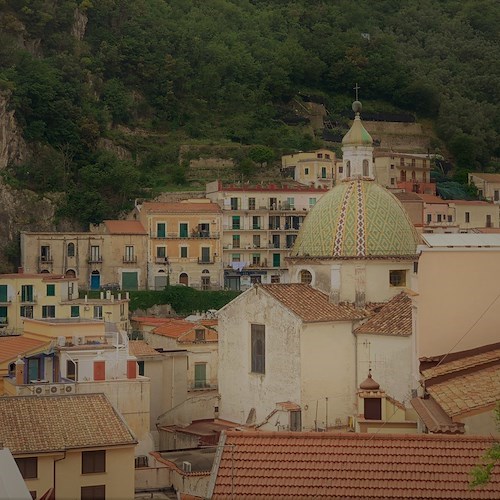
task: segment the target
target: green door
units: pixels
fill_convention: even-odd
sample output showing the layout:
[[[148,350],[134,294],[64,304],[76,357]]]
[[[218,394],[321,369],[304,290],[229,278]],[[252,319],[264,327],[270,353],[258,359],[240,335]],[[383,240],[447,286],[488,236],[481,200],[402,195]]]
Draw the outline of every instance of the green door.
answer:
[[[273,256],[273,267],[280,267],[280,254],[278,253],[274,253]]]
[[[206,363],[199,363],[195,364],[195,388],[202,388],[206,387]]]
[[[138,288],[138,273],[136,272],[123,272],[122,275],[122,289],[127,290],[137,290]]]
[[[188,237],[188,224],[186,223],[180,223],[180,226],[179,233],[182,238]]]

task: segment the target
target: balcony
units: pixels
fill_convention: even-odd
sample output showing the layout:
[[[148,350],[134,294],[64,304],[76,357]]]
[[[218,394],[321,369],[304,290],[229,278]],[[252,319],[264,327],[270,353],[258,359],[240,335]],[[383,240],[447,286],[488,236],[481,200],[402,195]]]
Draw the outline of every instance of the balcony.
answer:
[[[212,258],[208,259],[201,258],[198,258],[197,261],[198,264],[214,264],[215,262],[216,261]]]
[[[168,257],[155,257],[155,263],[158,264],[169,264],[169,260]]]
[[[123,263],[125,264],[129,263],[133,263],[133,264],[137,263],[137,256],[124,256],[123,259]]]
[[[102,263],[103,261],[103,260],[102,256],[92,256],[88,258],[87,261],[89,264],[93,264]]]
[[[196,230],[188,234],[172,233],[166,233],[162,235],[158,236],[157,233],[151,233],[149,237],[156,239],[209,239],[207,238],[215,239],[219,239],[219,232],[201,231]]]
[[[48,255],[49,256],[40,256],[38,260],[39,260],[39,264],[51,264],[53,263],[53,259],[52,256]]]

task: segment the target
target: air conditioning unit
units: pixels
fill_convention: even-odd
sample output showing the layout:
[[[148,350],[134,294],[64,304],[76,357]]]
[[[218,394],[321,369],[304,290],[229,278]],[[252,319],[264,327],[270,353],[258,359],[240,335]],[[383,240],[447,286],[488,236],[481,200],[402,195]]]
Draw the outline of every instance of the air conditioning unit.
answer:
[[[85,337],[81,336],[73,336],[73,345],[81,345],[85,344]]]
[[[64,347],[66,343],[66,337],[62,336],[58,336],[57,341],[57,345],[60,347]]]
[[[70,394],[74,392],[74,386],[70,385],[63,385],[60,390],[62,394],[63,393]]]
[[[46,393],[54,395],[58,392],[58,386],[56,385],[51,385],[46,388]]]
[[[34,394],[39,395],[41,395],[43,393],[44,389],[43,387],[35,387],[34,392]]]
[[[182,464],[182,468],[183,472],[190,473],[192,470],[192,466],[191,462],[185,461],[183,461]]]

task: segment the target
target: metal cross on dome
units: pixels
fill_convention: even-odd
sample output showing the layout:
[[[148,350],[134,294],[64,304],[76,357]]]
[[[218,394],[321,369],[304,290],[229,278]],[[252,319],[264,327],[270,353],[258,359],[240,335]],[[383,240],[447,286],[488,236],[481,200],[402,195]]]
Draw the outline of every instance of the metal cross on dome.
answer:
[[[354,88],[352,89],[354,89],[356,94],[355,96],[356,102],[357,100],[358,102],[359,98],[358,92],[360,88],[358,84],[359,83],[356,83]]]

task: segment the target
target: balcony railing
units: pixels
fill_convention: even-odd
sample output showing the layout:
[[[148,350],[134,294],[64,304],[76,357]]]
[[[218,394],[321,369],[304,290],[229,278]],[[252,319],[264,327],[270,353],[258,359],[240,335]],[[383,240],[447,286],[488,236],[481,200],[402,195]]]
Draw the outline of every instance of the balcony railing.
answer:
[[[40,256],[39,259],[39,263],[50,264],[54,263],[53,262],[53,260],[52,256],[48,255],[50,256]]]
[[[123,263],[137,263],[138,259],[137,260],[137,256],[124,256],[123,259]]]
[[[87,261],[88,261],[89,264],[96,263],[102,263],[103,261],[103,260],[102,256],[90,256]]]
[[[187,234],[173,233],[167,233],[160,235],[156,233],[151,233],[150,236],[151,238],[160,239],[205,239],[210,238],[215,239],[219,238],[219,232],[201,231],[196,231]]]
[[[212,258],[206,259],[202,258],[198,258],[197,260],[198,264],[214,264],[215,262],[216,261]]]

